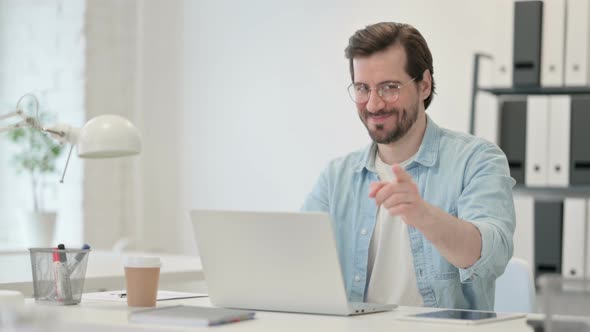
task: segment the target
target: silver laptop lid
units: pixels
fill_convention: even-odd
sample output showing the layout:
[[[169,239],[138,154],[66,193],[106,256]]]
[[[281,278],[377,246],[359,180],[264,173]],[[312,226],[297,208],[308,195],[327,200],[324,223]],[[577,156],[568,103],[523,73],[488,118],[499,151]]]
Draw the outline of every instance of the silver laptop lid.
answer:
[[[310,212],[285,213],[271,212],[251,212],[195,210],[190,213],[211,301],[215,306],[248,309],[345,315],[349,313],[348,305],[329,214]]]

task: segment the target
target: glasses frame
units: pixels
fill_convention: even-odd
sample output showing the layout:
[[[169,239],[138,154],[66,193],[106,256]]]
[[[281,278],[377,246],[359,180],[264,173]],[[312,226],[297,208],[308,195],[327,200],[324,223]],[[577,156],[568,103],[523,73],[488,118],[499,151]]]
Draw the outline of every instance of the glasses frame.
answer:
[[[362,104],[367,103],[370,99],[371,95],[374,90],[377,90],[377,96],[384,101],[391,102],[395,102],[399,99],[402,88],[408,84],[416,80],[417,76],[405,82],[400,84],[399,84],[397,88],[398,92],[394,100],[385,100],[383,97],[383,93],[382,86],[388,83],[393,83],[391,82],[384,82],[379,84],[377,88],[368,88],[367,99],[366,101],[359,102],[355,100],[354,96],[354,91],[351,91],[351,88],[355,86],[355,82],[353,82],[349,85],[347,89],[349,96],[354,103],[358,104]]]

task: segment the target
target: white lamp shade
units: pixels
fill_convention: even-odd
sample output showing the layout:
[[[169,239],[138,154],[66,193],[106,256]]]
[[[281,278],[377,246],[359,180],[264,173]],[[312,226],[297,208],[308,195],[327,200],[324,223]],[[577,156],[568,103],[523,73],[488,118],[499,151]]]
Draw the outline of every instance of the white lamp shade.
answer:
[[[79,158],[108,158],[119,157],[137,154],[141,153],[141,139],[139,131],[130,121],[123,117],[116,115],[102,115],[94,118],[89,121],[80,129],[77,141],[77,147]]]

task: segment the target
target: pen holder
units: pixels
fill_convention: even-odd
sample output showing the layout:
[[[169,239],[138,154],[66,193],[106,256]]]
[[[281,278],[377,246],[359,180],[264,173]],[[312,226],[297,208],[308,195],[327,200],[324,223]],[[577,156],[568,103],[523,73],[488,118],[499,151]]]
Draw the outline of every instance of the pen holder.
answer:
[[[33,280],[34,296],[36,302],[57,305],[70,305],[80,303],[83,290],[86,270],[90,249],[64,249],[62,250],[50,248],[29,248],[30,254]]]

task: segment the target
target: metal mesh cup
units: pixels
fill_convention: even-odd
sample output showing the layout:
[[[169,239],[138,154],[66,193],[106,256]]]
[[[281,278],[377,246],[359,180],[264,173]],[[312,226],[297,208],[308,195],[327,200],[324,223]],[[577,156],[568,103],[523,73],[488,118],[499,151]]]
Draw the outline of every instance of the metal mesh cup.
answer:
[[[58,305],[70,305],[80,303],[83,291],[84,281],[90,249],[66,249],[62,250],[50,248],[29,248],[30,254],[33,280],[34,296],[36,302]]]

